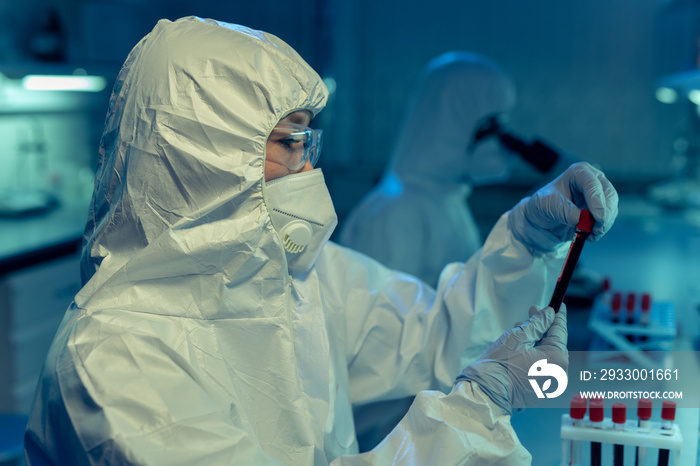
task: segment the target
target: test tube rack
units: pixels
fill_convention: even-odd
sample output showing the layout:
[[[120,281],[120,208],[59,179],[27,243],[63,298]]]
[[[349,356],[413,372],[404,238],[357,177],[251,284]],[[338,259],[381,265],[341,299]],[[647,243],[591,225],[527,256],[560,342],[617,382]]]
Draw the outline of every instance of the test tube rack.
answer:
[[[615,430],[611,418],[606,418],[595,427],[591,426],[588,416],[581,420],[573,420],[569,414],[563,414],[562,418],[560,435],[562,440],[562,465],[568,465],[570,441],[591,442],[598,442],[602,444],[613,444],[651,449],[665,449],[673,452],[671,465],[680,466],[680,454],[683,442],[681,433],[678,425],[672,424],[670,429],[661,429],[661,422],[650,422],[648,427],[639,427],[635,420],[627,420],[623,430]]]
[[[613,322],[610,301],[604,297],[595,301],[592,310],[588,325],[591,330],[598,335],[600,339],[594,339],[591,349],[591,358],[598,358],[602,363],[607,359],[606,350],[616,353],[623,352],[632,362],[644,367],[662,362],[654,359],[654,355],[659,356],[665,352],[673,350],[675,339],[677,333],[676,324],[675,309],[672,302],[654,302],[650,307],[648,324],[640,324],[640,309],[635,310],[634,323],[629,324],[624,322],[626,317],[623,310],[620,322]]]

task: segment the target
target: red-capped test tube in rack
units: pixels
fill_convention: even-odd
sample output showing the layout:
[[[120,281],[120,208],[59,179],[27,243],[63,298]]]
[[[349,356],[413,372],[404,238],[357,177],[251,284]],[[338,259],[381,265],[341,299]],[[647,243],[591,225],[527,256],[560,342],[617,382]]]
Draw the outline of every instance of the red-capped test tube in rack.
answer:
[[[621,309],[622,297],[620,292],[615,292],[613,295],[611,305],[611,316],[612,322],[616,323],[620,323],[620,313]]]
[[[587,405],[587,400],[579,395],[577,394],[572,398],[570,405],[570,415],[572,422],[572,426],[583,426]],[[570,466],[579,465],[581,456],[581,441],[570,440],[569,445],[569,460],[568,465]]]
[[[675,418],[676,410],[676,403],[668,400],[663,400],[661,418],[662,419],[661,426],[662,431],[666,431],[671,432]],[[667,449],[659,449],[658,466],[668,466],[670,451]]]
[[[623,403],[613,403],[612,408],[612,418],[614,430],[624,431],[626,420],[626,405]],[[624,466],[624,445],[620,444],[614,444],[613,461],[614,466]]]
[[[604,407],[603,400],[599,398],[592,398],[589,402],[589,421],[592,428],[602,429],[604,417]],[[600,442],[591,442],[591,466],[601,466],[602,456],[601,454],[602,446]]]
[[[650,421],[652,414],[652,399],[639,399],[638,402],[637,409],[638,427],[641,429],[649,429]],[[643,447],[637,447],[636,452],[635,465],[646,465],[647,450]]]

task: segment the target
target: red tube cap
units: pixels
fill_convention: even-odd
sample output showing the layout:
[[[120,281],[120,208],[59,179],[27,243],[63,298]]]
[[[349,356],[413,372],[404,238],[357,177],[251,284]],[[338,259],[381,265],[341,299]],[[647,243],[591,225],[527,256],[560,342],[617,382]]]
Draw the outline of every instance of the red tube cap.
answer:
[[[579,420],[585,418],[586,408],[587,403],[585,399],[580,397],[574,397],[571,402],[570,407],[570,418]]]
[[[662,409],[661,418],[664,420],[671,421],[675,420],[676,402],[665,400],[662,405]]]
[[[629,293],[627,297],[626,306],[627,311],[634,311],[635,307],[635,294],[633,293]]]
[[[602,400],[596,399],[591,399],[589,403],[589,420],[592,422],[602,422],[604,419],[604,405]]]
[[[612,417],[613,423],[620,424],[624,424],[626,421],[626,405],[623,403],[613,403],[612,408]]]
[[[651,304],[651,296],[649,293],[645,293],[642,296],[642,300],[641,309],[644,313],[650,310]]]
[[[616,291],[613,295],[612,302],[611,307],[612,305],[612,310],[618,312],[621,308],[621,293]]]
[[[590,233],[595,222],[595,220],[590,211],[586,209],[582,209],[579,217],[579,221],[576,227],[576,229]]]
[[[606,277],[605,276],[602,282],[602,287],[603,291],[609,291],[611,287],[611,282],[610,278]]]
[[[652,413],[652,400],[648,399],[641,399],[638,401],[637,414],[637,418],[643,420],[647,420],[651,419]]]

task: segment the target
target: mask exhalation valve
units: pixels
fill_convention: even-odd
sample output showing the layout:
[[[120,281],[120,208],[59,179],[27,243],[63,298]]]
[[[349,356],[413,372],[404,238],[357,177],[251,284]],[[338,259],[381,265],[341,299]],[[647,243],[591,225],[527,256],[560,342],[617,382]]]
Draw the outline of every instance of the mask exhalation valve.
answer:
[[[280,233],[285,249],[292,253],[298,253],[303,251],[306,245],[310,243],[312,236],[312,228],[308,223],[302,220],[294,220],[283,227]]]

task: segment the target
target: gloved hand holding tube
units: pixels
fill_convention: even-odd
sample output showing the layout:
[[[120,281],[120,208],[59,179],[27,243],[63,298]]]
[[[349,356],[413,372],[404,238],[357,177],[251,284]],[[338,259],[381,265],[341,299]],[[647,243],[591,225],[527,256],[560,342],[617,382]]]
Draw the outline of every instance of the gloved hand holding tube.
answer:
[[[567,347],[568,334],[567,327],[567,312],[565,304],[562,304],[557,314],[550,306],[539,310],[534,306],[529,309],[530,319],[501,335],[478,360],[466,367],[456,381],[464,380],[476,383],[498,406],[511,413],[513,408],[522,408],[534,406],[540,401],[529,380],[529,370],[537,362],[545,359],[547,364],[555,364],[567,372],[569,359]]]
[[[597,241],[611,228],[618,214],[618,193],[602,172],[584,161],[572,165],[558,177],[532,195],[523,199],[510,211],[508,222],[509,228],[516,239],[534,251],[545,253],[555,250],[559,245],[574,238],[581,211],[584,207],[590,211],[595,220],[589,240]]]

